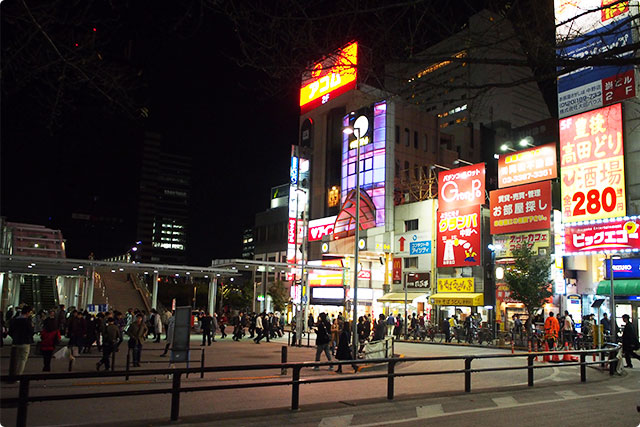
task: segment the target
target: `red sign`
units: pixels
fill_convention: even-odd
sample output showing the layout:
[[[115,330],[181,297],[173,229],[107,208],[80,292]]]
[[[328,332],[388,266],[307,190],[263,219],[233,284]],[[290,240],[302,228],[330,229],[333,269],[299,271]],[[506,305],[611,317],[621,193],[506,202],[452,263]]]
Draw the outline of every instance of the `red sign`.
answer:
[[[556,144],[552,143],[505,155],[501,155],[498,162],[498,184],[499,188],[503,188],[557,178]]]
[[[333,216],[309,221],[308,228],[308,241],[315,241],[322,240],[323,237],[333,234],[335,222],[337,217]]]
[[[336,53],[315,64],[310,71],[304,74],[302,80],[302,85],[300,91],[300,99],[301,115],[356,87],[357,75],[357,41],[350,44]]]
[[[624,167],[624,159],[621,104],[616,104],[560,120],[560,140],[562,209],[563,223],[609,218],[623,217],[626,213]]]
[[[477,164],[439,172],[438,179],[438,209],[444,211],[450,211],[464,206],[479,205],[484,203],[485,199],[485,167],[484,163]]]
[[[458,267],[480,265],[481,255],[481,231],[480,216],[481,206],[478,204],[464,207],[450,211],[438,211],[437,263],[437,267]]]
[[[492,191],[490,193],[491,220],[490,227],[491,234],[500,234],[526,231],[549,228],[550,224],[551,202],[551,183],[548,181]]]
[[[402,283],[402,258],[393,258],[392,267],[392,280],[394,284],[397,284]]]
[[[361,279],[367,280],[371,280],[371,270],[360,270],[358,273],[358,278]]]
[[[603,101],[604,105],[612,104],[628,98],[635,97],[636,90],[635,85],[635,70],[631,69],[624,73],[613,76],[608,78],[602,79],[602,85]]]
[[[575,255],[595,252],[616,251],[631,251],[635,252],[640,250],[640,240],[638,232],[640,225],[640,220],[636,217],[632,217],[627,220],[623,219],[606,221],[599,221],[595,224],[565,226],[564,231],[564,255]]]
[[[496,299],[501,302],[508,303],[519,303],[519,301],[511,297],[511,291],[507,283],[496,283]]]
[[[289,218],[288,223],[288,244],[296,244],[296,222],[297,224],[296,218]]]

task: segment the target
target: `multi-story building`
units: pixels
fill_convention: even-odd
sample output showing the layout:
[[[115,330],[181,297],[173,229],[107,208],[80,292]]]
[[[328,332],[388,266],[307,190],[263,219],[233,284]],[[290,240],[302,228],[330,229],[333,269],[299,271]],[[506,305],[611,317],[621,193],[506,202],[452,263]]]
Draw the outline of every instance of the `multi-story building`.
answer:
[[[138,201],[138,215],[136,239],[138,249],[134,256],[135,261],[181,264],[186,262],[188,212],[191,178],[191,161],[189,157],[170,152],[163,143],[161,135],[148,132],[145,135],[141,164]]]
[[[6,226],[11,237],[11,255],[40,257],[57,258],[65,258],[65,243],[61,231],[50,229],[42,225],[7,222]]]
[[[241,257],[244,259],[254,259],[255,250],[254,233],[253,228],[243,230],[242,241],[242,253]]]

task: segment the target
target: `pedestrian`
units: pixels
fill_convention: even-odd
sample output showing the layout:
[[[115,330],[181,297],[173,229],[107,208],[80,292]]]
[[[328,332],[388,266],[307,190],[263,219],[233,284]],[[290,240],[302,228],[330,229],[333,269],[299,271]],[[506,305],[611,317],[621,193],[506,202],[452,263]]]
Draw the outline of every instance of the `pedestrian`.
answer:
[[[249,328],[248,330],[250,334],[249,338],[254,339],[255,335],[257,334],[256,329],[257,316],[255,312],[252,312],[249,316]]]
[[[140,365],[142,346],[149,330],[143,320],[143,315],[140,313],[136,315],[135,320],[127,329],[127,335],[129,335],[128,347],[133,353],[133,367],[139,367]]]
[[[341,360],[354,360],[353,354],[351,348],[351,337],[350,324],[347,320],[343,324],[341,333],[340,333],[338,341],[338,347],[336,353],[336,359]],[[343,365],[339,364],[336,371],[338,373],[342,373],[342,366]],[[354,372],[358,371],[357,365],[353,364],[352,365]]]
[[[331,324],[331,336],[330,347],[331,353],[335,356],[341,330],[338,323],[338,319],[333,319],[333,320]]]
[[[562,330],[562,337],[563,341],[568,343],[573,341],[573,336],[572,338],[574,328],[571,316],[570,316],[568,311],[565,310],[563,323]]]
[[[165,332],[165,340],[169,339],[168,333],[168,329],[169,319],[173,316],[172,311],[168,310],[165,310],[162,316],[163,329]]]
[[[100,366],[104,365],[107,372],[110,368],[110,356],[115,350],[121,338],[120,330],[115,323],[115,319],[112,317],[106,318],[106,325],[102,337],[102,357],[96,365],[96,370],[100,371]]]
[[[175,315],[174,317],[173,315],[168,318],[168,322],[166,330],[166,338],[167,342],[165,346],[164,351],[161,355],[161,357],[162,357],[166,356],[169,349],[173,342],[173,338],[175,327]]]
[[[310,313],[308,316],[307,326],[308,326],[309,331],[315,326],[314,323],[314,319],[312,314]]]
[[[324,352],[329,362],[332,362],[331,351],[330,353],[329,345],[331,337],[330,336],[331,325],[330,324],[326,317],[326,313],[320,313],[318,321],[316,325],[316,354],[315,361],[319,363],[321,354]],[[329,365],[329,370],[333,370],[333,365]],[[313,368],[315,370],[319,370],[318,365]]]
[[[399,340],[401,335],[403,331],[403,325],[404,327],[403,319],[401,314],[398,314],[396,318],[395,328],[394,329],[394,333],[396,340]]]
[[[606,312],[605,312],[600,322],[603,328],[603,334],[607,336],[610,335],[611,331],[611,323]]]
[[[83,350],[84,346],[84,342],[86,337],[86,322],[84,317],[80,311],[73,310],[68,322],[68,327],[67,336],[69,337],[69,341],[68,345],[70,350],[73,356],[73,350],[74,346],[78,348],[78,352],[75,354],[80,354]]]
[[[154,314],[153,318],[154,330],[154,334],[155,338],[154,341],[155,343],[159,343],[161,338],[163,324],[162,323],[162,319],[159,313],[155,309],[153,310]]]
[[[262,321],[263,333],[263,337],[267,338],[266,339],[266,342],[270,342],[271,328],[271,321],[269,315],[265,312],[264,311]]]
[[[218,326],[220,330],[221,335],[221,339],[225,338],[227,335],[225,331],[227,319],[226,320],[226,315],[223,313],[220,317],[219,315],[218,317],[216,312],[216,316],[218,320]]]
[[[259,344],[264,335],[263,321],[263,317],[264,313],[261,313],[263,314],[257,316],[256,319],[256,325],[255,327],[257,336],[254,340],[255,344]]]
[[[57,326],[55,316],[55,312],[52,310],[49,318],[45,319],[43,323],[43,328],[40,333],[41,340],[40,344],[40,348],[43,358],[43,372],[51,372],[51,359],[56,345],[60,342],[61,338],[60,332]]]
[[[640,360],[640,356],[635,351],[640,350],[640,344],[636,333],[630,320],[630,316],[627,314],[623,314],[622,319],[625,323],[622,336],[622,348],[626,363],[626,368],[633,368],[632,364],[631,357],[633,357]]]
[[[447,343],[451,342],[451,331],[449,319],[443,318],[440,325],[441,330],[445,337],[445,342]]]
[[[392,313],[390,313],[386,320],[386,335],[390,335],[389,336],[394,334],[394,330],[396,323],[395,317],[394,317]]]
[[[200,325],[202,332],[202,342],[201,346],[205,346],[208,340],[208,345],[210,346],[212,341],[212,337],[213,319],[207,311],[199,320]]]
[[[553,349],[558,339],[559,328],[559,324],[558,320],[554,317],[554,313],[550,312],[548,317],[545,321],[544,326],[545,334],[545,338],[549,346],[549,349]]]
[[[381,313],[378,320],[376,324],[375,323],[373,341],[377,341],[384,340],[387,328],[387,325],[385,325],[385,315]]]
[[[9,374],[11,377],[22,374],[29,356],[30,346],[33,342],[34,326],[31,318],[32,310],[31,306],[24,305],[19,316],[11,319],[9,327],[9,334],[12,339],[12,345],[10,357],[10,361]]]
[[[357,327],[358,339],[359,344],[358,353],[360,353],[363,351],[366,340],[368,337],[365,331],[365,324],[364,317],[360,316],[358,319]]]

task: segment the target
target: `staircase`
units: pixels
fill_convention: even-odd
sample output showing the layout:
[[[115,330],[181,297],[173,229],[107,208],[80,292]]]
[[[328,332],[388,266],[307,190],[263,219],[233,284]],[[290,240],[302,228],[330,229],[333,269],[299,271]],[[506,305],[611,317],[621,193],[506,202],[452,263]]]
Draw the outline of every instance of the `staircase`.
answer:
[[[120,272],[100,271],[100,285],[94,289],[93,304],[108,304],[118,311],[125,312],[130,308],[150,311],[147,303],[141,293],[128,278],[127,273]]]

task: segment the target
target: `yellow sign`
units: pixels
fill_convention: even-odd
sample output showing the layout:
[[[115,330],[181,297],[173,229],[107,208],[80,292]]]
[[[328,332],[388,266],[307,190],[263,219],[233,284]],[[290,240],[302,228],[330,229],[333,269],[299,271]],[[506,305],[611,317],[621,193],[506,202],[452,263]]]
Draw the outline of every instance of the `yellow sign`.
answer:
[[[484,295],[480,293],[439,293],[431,296],[430,299],[431,304],[443,306],[480,306],[484,305]]]
[[[437,293],[443,292],[466,293],[473,293],[475,289],[474,286],[474,278],[443,278],[437,280]]]
[[[513,257],[513,249],[525,243],[530,247],[535,254],[538,254],[539,249],[550,247],[550,234],[549,230],[539,230],[541,231],[536,231],[520,233],[512,233],[493,236],[493,243],[495,247],[495,255],[497,258],[508,257]]]

